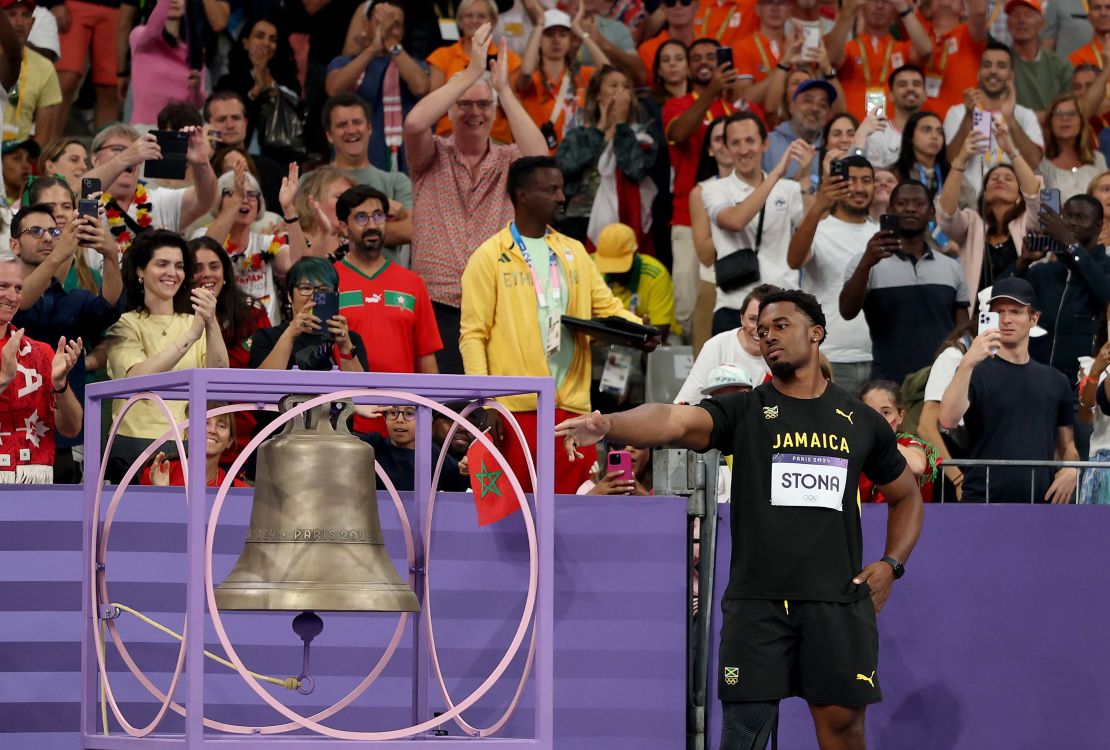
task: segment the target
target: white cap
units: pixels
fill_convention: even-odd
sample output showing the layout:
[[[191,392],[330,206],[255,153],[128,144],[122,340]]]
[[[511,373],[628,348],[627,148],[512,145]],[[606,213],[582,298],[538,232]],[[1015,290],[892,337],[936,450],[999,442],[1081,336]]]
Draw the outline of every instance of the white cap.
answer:
[[[543,29],[545,30],[556,27],[560,27],[571,28],[571,17],[566,12],[556,9],[549,9],[544,12],[543,19]]]
[[[723,364],[713,369],[709,375],[707,383],[701,390],[702,395],[709,396],[719,389],[729,387],[745,386],[750,388],[754,387],[751,377],[743,367],[731,364]]]

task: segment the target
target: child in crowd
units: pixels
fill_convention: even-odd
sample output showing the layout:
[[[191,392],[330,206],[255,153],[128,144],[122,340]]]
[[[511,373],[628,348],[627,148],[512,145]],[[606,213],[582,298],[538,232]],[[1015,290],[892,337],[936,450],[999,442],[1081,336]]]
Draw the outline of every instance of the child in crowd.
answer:
[[[897,435],[899,450],[919,483],[923,500],[929,503],[932,499],[934,483],[938,477],[941,458],[933,447],[914,436],[898,432],[905,414],[905,406],[900,387],[892,381],[872,380],[863,385],[859,398],[883,417]],[[885,503],[882,495],[866,475],[861,474],[859,484],[859,497],[862,502]]]

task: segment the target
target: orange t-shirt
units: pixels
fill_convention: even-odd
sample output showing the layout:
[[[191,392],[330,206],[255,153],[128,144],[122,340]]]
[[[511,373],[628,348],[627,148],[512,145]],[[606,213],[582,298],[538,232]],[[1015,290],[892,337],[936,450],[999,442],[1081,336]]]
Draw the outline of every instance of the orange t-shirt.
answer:
[[[655,57],[659,48],[667,41],[671,38],[667,30],[665,28],[656,36],[640,44],[637,50],[639,56],[645,66],[648,76],[647,84],[650,86],[653,82],[653,69]]]
[[[739,79],[749,79],[756,83],[764,80],[778,63],[782,48],[758,31],[751,35],[744,37],[733,45],[734,66]]]
[[[699,6],[694,22],[695,38],[712,38],[727,46],[733,46],[736,42],[757,32],[759,27],[759,19],[755,12],[756,0],[699,0]]]
[[[887,81],[891,72],[909,62],[911,46],[909,42],[896,40],[890,34],[880,37],[863,34],[857,39],[850,40],[846,45],[844,61],[838,69],[838,79],[844,92],[846,109],[861,122],[866,115],[866,89],[874,87],[887,92],[888,103],[887,110],[891,111]],[[864,43],[861,50],[861,39]]]
[[[936,76],[941,79],[939,90],[936,96],[928,98],[923,109],[937,114],[943,119],[949,108],[963,102],[964,90],[978,87],[978,72],[981,56],[986,47],[986,42],[979,43],[972,39],[968,25],[964,22],[940,38],[932,34],[934,42],[933,51],[926,65],[926,85],[928,94]]]
[[[1098,49],[1097,42],[1091,42],[1075,50],[1068,58],[1075,68],[1083,64],[1090,64],[1102,69],[1104,57],[1102,50]]]
[[[431,65],[443,72],[446,80],[465,69],[469,64],[469,54],[463,50],[462,39],[454,44],[437,49],[425,59]],[[509,124],[502,110],[498,107],[495,121],[490,136],[495,140],[505,143],[513,143],[513,138]],[[447,137],[452,131],[452,126],[448,117],[444,116],[437,125],[436,134]],[[514,75],[522,63],[521,58],[509,49],[508,54],[510,76]],[[498,50],[495,44],[490,44],[488,55],[496,55]]]
[[[545,87],[541,70],[535,70],[532,75],[531,84],[525,92],[517,94],[521,104],[538,127],[550,121],[556,97],[560,90],[565,71],[559,79],[550,81]],[[568,111],[580,110],[585,105],[585,94],[588,83],[596,69],[588,66],[584,66],[579,69],[573,88],[568,85],[567,99],[574,101],[573,105],[560,107],[560,112],[554,124],[556,138],[561,143],[566,125],[566,118]]]

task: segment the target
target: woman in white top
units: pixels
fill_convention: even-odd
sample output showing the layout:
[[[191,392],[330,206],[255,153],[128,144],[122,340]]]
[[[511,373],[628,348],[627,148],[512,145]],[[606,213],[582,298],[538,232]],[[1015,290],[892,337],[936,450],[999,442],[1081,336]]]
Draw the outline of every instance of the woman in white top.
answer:
[[[731,364],[743,367],[756,385],[762,383],[770,371],[760,352],[756,331],[760,301],[773,291],[778,291],[778,287],[768,284],[761,284],[751,291],[742,302],[741,327],[718,334],[709,339],[697,357],[690,373],[675,399],[675,404],[697,404],[703,399],[703,388],[707,385],[710,373],[720,365]]]
[[[201,367],[228,367],[228,356],[216,311],[216,296],[204,287],[191,288],[186,281],[194,266],[193,255],[182,235],[166,230],[156,229],[139,234],[124,257],[123,276],[129,308],[108,331],[108,376],[113,379]],[[153,402],[140,402],[133,406],[123,418],[110,455],[107,478],[117,483],[141,452],[169,428],[163,413]],[[171,413],[178,422],[186,417],[187,401],[166,401]],[[113,418],[120,413],[123,401],[113,403]],[[167,453],[176,453],[175,449],[167,448]]]
[[[714,268],[716,253],[712,238],[709,215],[702,200],[702,184],[730,175],[733,170],[733,159],[725,144],[724,133],[727,116],[721,116],[714,119],[706,129],[696,174],[696,184],[691,190],[689,200],[692,236],[695,252],[699,261],[699,281],[692,323],[692,347],[695,358],[712,334],[712,321],[716,300],[716,276]]]
[[[1047,110],[1047,127],[1043,129],[1044,139],[1044,158],[1037,169],[1047,188],[1058,188],[1061,194],[1061,205],[1071,197],[1085,192],[1092,180],[1108,168],[1102,153],[1092,147],[1092,138],[1087,120],[1082,114],[1077,97],[1070,93],[1054,97]]]

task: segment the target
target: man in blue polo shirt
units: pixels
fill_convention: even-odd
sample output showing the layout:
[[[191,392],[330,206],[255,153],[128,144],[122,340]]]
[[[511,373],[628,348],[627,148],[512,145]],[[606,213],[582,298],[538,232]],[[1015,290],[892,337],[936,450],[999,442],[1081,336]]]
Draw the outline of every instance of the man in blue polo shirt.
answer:
[[[839,298],[839,309],[844,320],[851,320],[863,311],[871,333],[873,360],[871,377],[901,382],[907,374],[932,364],[937,348],[953,329],[968,321],[969,297],[961,268],[956,260],[928,249],[925,240],[927,229],[934,216],[934,208],[926,188],[915,181],[898,184],[891,196],[888,211],[898,217],[898,231],[880,231],[873,236],[863,253],[855,257],[847,266],[844,285]]]

